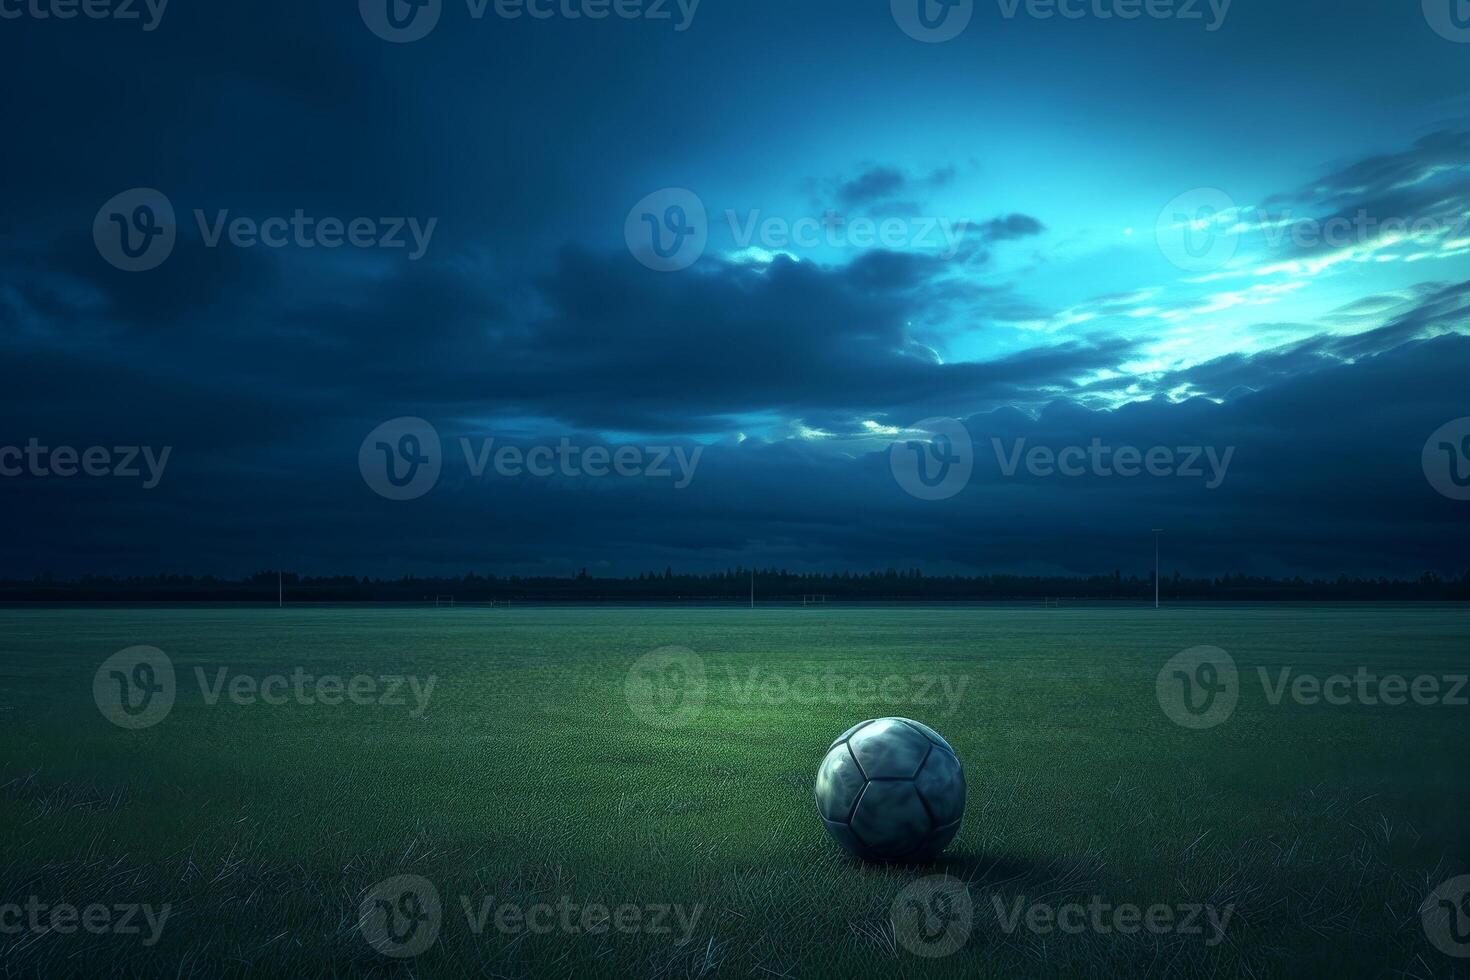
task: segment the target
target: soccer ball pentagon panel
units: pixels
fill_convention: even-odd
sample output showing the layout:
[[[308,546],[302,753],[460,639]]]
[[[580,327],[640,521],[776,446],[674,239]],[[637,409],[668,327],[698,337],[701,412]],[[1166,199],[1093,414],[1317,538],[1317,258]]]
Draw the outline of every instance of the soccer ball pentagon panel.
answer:
[[[944,738],[923,723],[903,718],[891,717],[865,721],[844,732],[830,747],[818,771],[815,790],[818,811],[829,834],[849,852],[864,859],[882,861],[931,859],[943,851],[959,830],[965,802],[965,778],[956,754]]]

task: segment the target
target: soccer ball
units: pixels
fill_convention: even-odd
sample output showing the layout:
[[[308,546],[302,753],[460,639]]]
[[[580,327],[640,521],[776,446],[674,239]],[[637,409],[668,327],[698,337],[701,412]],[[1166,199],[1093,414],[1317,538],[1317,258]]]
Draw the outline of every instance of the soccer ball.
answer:
[[[818,811],[829,834],[850,853],[869,860],[926,860],[937,856],[952,841],[960,827],[965,801],[965,778],[956,754],[948,742],[930,727],[910,719],[891,717],[865,721],[844,732],[830,747],[818,771],[815,790]]]

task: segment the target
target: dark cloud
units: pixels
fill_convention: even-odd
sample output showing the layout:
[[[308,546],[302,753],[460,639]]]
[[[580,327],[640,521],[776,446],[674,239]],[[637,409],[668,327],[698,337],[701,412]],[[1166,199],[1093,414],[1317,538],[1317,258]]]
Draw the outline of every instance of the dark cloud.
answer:
[[[314,258],[314,275],[276,257],[213,252],[199,260],[240,264],[198,278],[161,332],[94,266],[49,262],[66,288],[20,290],[47,339],[13,335],[6,347],[15,378],[1,401],[17,443],[34,432],[50,444],[174,446],[169,472],[157,490],[93,481],[9,481],[9,571],[123,571],[162,567],[244,572],[286,546],[305,569],[381,573],[478,568],[566,571],[588,563],[625,572],[667,563],[709,568],[752,559],[814,568],[916,562],[935,567],[1092,571],[1130,564],[1152,526],[1170,527],[1178,566],[1190,571],[1414,572],[1464,548],[1462,523],[1419,471],[1418,450],[1432,429],[1463,412],[1459,380],[1470,363],[1470,339],[1442,335],[1463,323],[1468,284],[1437,287],[1380,329],[1251,355],[1234,354],[1162,379],[1224,400],[1144,401],[1112,411],[1085,410],[1082,378],[1137,355],[1127,341],[1100,336],[983,362],[947,364],[910,337],[909,318],[941,292],[950,267],[934,257],[876,251],[837,267],[782,258],[765,265],[706,261],[680,276],[650,273],[623,254],[568,248],[533,282],[511,289],[485,268],[448,260],[359,268]],[[602,431],[693,448],[688,434],[718,432],[689,488],[642,479],[477,479],[469,476],[458,439],[598,442]],[[1189,478],[1006,477],[997,460],[1021,439],[1032,446],[1209,447],[1234,454],[1220,487]],[[890,473],[883,431],[954,411],[967,405],[978,470],[970,487],[953,500],[931,505],[904,495]],[[378,421],[412,413],[433,420],[445,442],[446,476],[429,498],[402,506],[375,498],[356,471],[357,444]],[[131,337],[127,346],[73,343],[115,323]],[[752,425],[770,430],[737,443],[733,432]],[[1047,405],[1035,417],[1004,404]]]
[[[1243,391],[1255,391],[1388,352],[1414,341],[1465,333],[1470,327],[1470,282],[1428,290],[1410,310],[1388,320],[1382,327],[1347,335],[1321,334],[1303,341],[1255,354],[1233,353],[1187,368],[1164,373],[1152,380],[1157,390],[1168,391],[1184,387],[1205,397],[1224,398]],[[1116,390],[1116,381],[1089,386],[1089,390]]]
[[[955,257],[959,261],[965,263],[982,263],[988,260],[991,246],[996,243],[1017,240],[1041,234],[1046,228],[1039,219],[1029,215],[1014,213],[985,221],[968,223],[965,233]]]
[[[1383,324],[1138,380],[1146,388],[1207,394],[1181,404],[1160,398],[1102,412],[1121,382],[1083,382],[1141,356],[1135,335],[1040,336],[988,358],[946,363],[938,336],[988,337],[989,319],[1044,320],[1048,311],[985,264],[992,251],[1043,234],[1043,222],[1002,199],[964,197],[994,217],[969,224],[956,257],[871,250],[850,261],[729,262],[712,255],[677,276],[651,273],[620,248],[622,220],[639,196],[658,186],[736,185],[764,165],[763,181],[846,213],[923,216],[960,181],[947,140],[893,151],[905,164],[856,164],[886,145],[867,114],[888,97],[919,116],[970,90],[953,79],[1011,66],[977,34],[939,51],[905,41],[887,13],[834,2],[769,5],[784,29],[738,5],[706,6],[687,35],[625,23],[472,22],[449,4],[435,36],[415,45],[385,45],[364,28],[354,6],[265,1],[247,6],[171,5],[159,32],[122,34],[115,23],[6,23],[7,132],[16,151],[0,156],[1,445],[172,446],[174,455],[156,491],[118,479],[4,479],[2,572],[246,571],[287,557],[304,570],[396,574],[410,570],[720,567],[727,563],[1100,570],[1147,560],[1147,527],[1165,525],[1181,568],[1407,572],[1461,560],[1464,518],[1416,469],[1424,436],[1463,408],[1466,284],[1442,282],[1344,305],[1338,317]],[[1470,136],[1443,131],[1406,150],[1348,163],[1274,204],[1320,215],[1443,216],[1467,209]],[[476,479],[467,474],[458,439],[487,437],[522,445],[560,440],[707,443],[695,482],[681,491],[658,479]],[[1084,446],[1094,437],[1116,444],[1235,446],[1229,478],[1215,491],[1188,480],[1008,478],[996,472],[990,440]],[[346,250],[205,248],[194,212],[261,218],[300,210],[316,216],[441,218],[424,260]],[[974,484],[953,500],[931,505],[904,495],[889,472],[884,435],[930,416],[965,416],[980,453]],[[444,439],[446,474],[429,497],[401,505],[374,496],[356,469],[360,440],[381,421],[405,414],[431,419]],[[96,208],[126,187],[159,187],[180,214],[180,242],[164,266],[136,276],[107,266],[89,239]],[[1236,42],[1222,35],[1186,51],[1171,34],[1140,59],[1152,87],[1165,61],[1223,87],[1189,92],[1190,109],[1237,104],[1239,66],[1200,63]],[[1090,89],[1114,111],[1127,99],[1078,60],[1077,74],[1046,69],[1085,112]],[[1348,25],[1389,56],[1366,11],[1323,6],[1314,28]],[[1015,63],[1072,64],[1081,50],[1069,40],[1066,58],[1017,49]],[[793,163],[793,134],[811,135],[818,163]],[[744,71],[752,52],[768,50],[783,72]],[[1409,78],[1426,87],[1463,69],[1458,61]],[[995,132],[995,159],[1012,159],[1014,134]],[[1102,298],[1099,312],[1126,313],[1124,297]],[[836,173],[792,187],[792,172]],[[1301,36],[1269,35],[1292,52]],[[1138,23],[1140,44],[1163,26]]]
[[[1013,240],[1036,235],[1044,231],[1044,225],[1037,219],[1031,216],[1022,214],[1011,214],[979,224],[975,229],[986,241],[993,242]]]
[[[905,190],[909,184],[909,180],[903,172],[895,168],[887,167],[874,167],[851,180],[838,185],[838,202],[847,206],[868,204],[880,200],[891,198]]]
[[[541,281],[539,300],[548,312],[523,337],[498,351],[494,392],[510,390],[521,404],[574,425],[640,431],[706,431],[736,426],[741,415],[835,410],[876,414],[911,405],[934,414],[956,404],[978,406],[1017,397],[1032,398],[1038,385],[1065,384],[1068,378],[1114,363],[1132,348],[1124,341],[1078,342],[1035,350],[996,362],[943,364],[913,343],[907,324],[932,278],[946,271],[942,260],[910,253],[870,252],[844,267],[780,258],[766,266],[710,262],[688,275],[665,277],[634,268],[626,256],[571,251],[564,252],[556,271]]]
[[[270,444],[223,450],[213,442],[180,444],[165,480],[152,492],[95,481],[11,481],[6,530],[12,571],[200,567],[230,571],[271,563],[273,549],[288,549],[293,565],[320,572],[487,569],[569,571],[588,563],[623,572],[666,563],[698,569],[751,560],[814,568],[885,566],[912,561],[934,568],[1000,568],[1089,572],[1147,565],[1150,527],[1166,527],[1168,566],[1192,572],[1411,573],[1430,567],[1453,572],[1470,539],[1454,503],[1433,491],[1420,468],[1420,450],[1429,433],[1464,410],[1461,380],[1470,363],[1470,338],[1443,337],[1282,379],[1271,387],[1225,401],[1139,402],[1114,411],[1090,411],[1060,400],[1034,416],[1007,408],[968,417],[977,466],[969,486],[953,499],[926,503],[904,494],[890,472],[886,436],[864,436],[856,417],[812,411],[804,422],[828,437],[718,442],[705,448],[690,486],[639,478],[474,478],[457,440],[508,436],[493,424],[423,412],[438,426],[445,445],[444,477],[422,500],[397,504],[374,497],[356,471],[356,447],[373,423],[354,402],[267,423],[263,404],[235,403],[238,427],[266,426]],[[1194,460],[1198,475],[1132,478],[1092,473],[1075,478],[1004,470],[1019,448],[1163,447],[1181,467],[1197,446],[1216,454]],[[901,428],[917,421],[919,410],[889,412],[885,422]],[[133,431],[126,405],[112,424],[91,431]]]
[[[1440,131],[1421,138],[1402,151],[1373,156],[1333,170],[1290,193],[1268,197],[1256,218],[1279,224],[1263,232],[1266,244],[1280,259],[1314,257],[1363,246],[1403,243],[1404,252],[1447,250],[1445,244],[1470,238],[1470,131]]]
[[[1366,157],[1329,172],[1289,195],[1279,195],[1269,199],[1267,204],[1286,204],[1295,201],[1323,200],[1343,204],[1359,198],[1380,196],[1397,189],[1407,189],[1420,186],[1439,173],[1459,173],[1463,175],[1470,171],[1470,131],[1439,131],[1420,138],[1404,150]]]
[[[833,178],[809,180],[807,184],[817,195],[818,206],[831,206],[841,211],[855,210],[879,216],[891,214],[918,214],[925,206],[923,201],[929,194],[953,185],[959,170],[953,166],[940,167],[918,177],[898,167],[887,165],[873,165],[851,178]]]

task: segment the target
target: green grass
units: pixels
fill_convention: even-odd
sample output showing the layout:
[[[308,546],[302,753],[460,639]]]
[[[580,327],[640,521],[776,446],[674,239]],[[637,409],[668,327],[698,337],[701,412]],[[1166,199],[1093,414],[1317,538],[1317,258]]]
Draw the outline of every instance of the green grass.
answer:
[[[1460,674],[1470,668],[1470,616],[1451,607],[965,608],[832,607],[820,609],[517,608],[507,609],[6,610],[0,623],[0,902],[169,904],[172,911],[156,946],[122,935],[0,934],[0,973],[20,975],[394,975],[730,977],[1470,975],[1470,963],[1435,950],[1421,928],[1419,903],[1440,881],[1470,869],[1467,707],[1269,704],[1254,670]],[[963,830],[944,859],[928,867],[866,866],[842,856],[815,816],[811,780],[829,741],[856,721],[889,713],[920,718],[947,736],[965,765],[970,792]],[[194,668],[244,674],[434,675],[438,681],[422,717],[408,706],[205,703]],[[1092,902],[1233,907],[1222,943],[1198,935],[1005,932],[994,904]],[[538,902],[700,908],[691,934],[471,931],[459,897],[530,906]],[[1155,676],[1169,656],[1202,643],[1225,648],[1242,668],[1241,703],[1225,725],[1195,732],[1171,724],[1155,699]],[[92,701],[93,672],[113,652],[139,643],[162,648],[178,668],[178,703],[160,725],[134,732],[109,724]],[[377,881],[405,873],[430,878],[445,904],[438,941],[414,960],[381,957],[358,931],[358,904]],[[890,907],[906,884],[935,873],[966,882],[975,905],[973,927],[962,950],[939,960],[917,957],[895,939]],[[629,707],[627,673],[638,657],[670,644],[702,657],[708,688],[703,710],[681,727],[651,726]],[[842,696],[779,703],[746,686],[831,676]],[[874,690],[885,676],[944,678],[957,699],[913,704],[919,688]]]

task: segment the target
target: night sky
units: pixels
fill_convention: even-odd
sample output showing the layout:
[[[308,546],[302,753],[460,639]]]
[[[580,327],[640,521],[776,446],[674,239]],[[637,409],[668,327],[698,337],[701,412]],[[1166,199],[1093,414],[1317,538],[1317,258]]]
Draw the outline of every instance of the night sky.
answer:
[[[460,0],[132,4],[130,17],[43,17],[53,0],[0,0],[0,75],[5,87],[0,224],[0,574],[243,573],[280,564],[312,574],[641,572],[773,565],[806,569],[1136,573],[1152,565],[1152,527],[1164,528],[1168,569],[1302,575],[1460,573],[1470,564],[1470,440],[1470,205],[1470,34],[1445,3],[1071,1],[1068,15],[998,0],[918,18],[915,0],[666,0],[539,0],[531,5]],[[916,492],[904,465],[949,455],[969,478]],[[1156,454],[1156,473],[1119,474],[1118,447]],[[1024,459],[1034,448],[1069,454],[1075,476]]]

